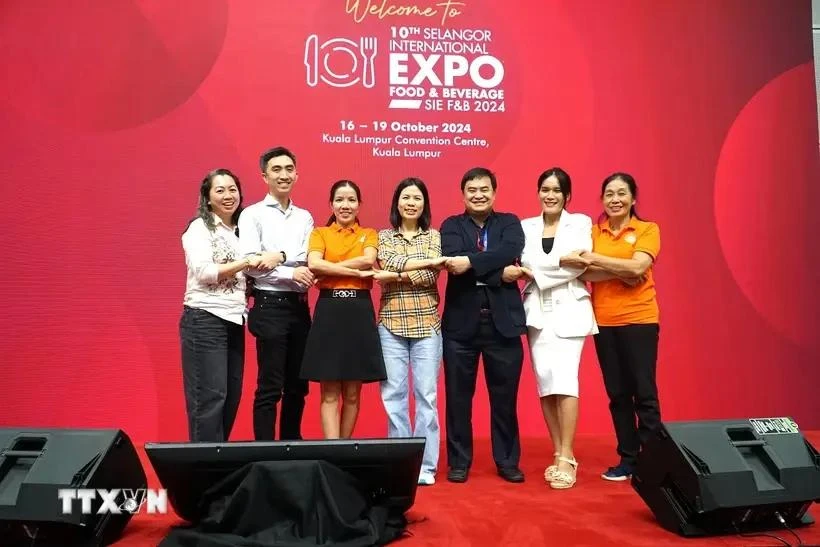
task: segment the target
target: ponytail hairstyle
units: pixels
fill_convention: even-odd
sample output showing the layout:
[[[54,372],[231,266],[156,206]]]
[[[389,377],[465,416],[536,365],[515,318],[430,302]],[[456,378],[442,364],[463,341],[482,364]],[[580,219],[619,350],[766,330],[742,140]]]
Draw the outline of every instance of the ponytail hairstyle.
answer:
[[[360,204],[361,202],[361,193],[357,184],[351,180],[343,179],[337,181],[331,186],[329,200],[332,206],[337,190],[338,190],[344,187],[349,187],[353,189]],[[327,222],[326,226],[332,225],[336,220],[335,214],[331,214]],[[355,217],[354,221],[358,223],[358,217]]]

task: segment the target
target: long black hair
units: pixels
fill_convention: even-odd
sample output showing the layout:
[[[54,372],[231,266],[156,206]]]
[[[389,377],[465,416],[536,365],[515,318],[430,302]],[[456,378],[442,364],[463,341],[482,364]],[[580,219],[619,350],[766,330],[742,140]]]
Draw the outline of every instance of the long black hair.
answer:
[[[563,208],[566,208],[567,203],[571,200],[571,179],[569,174],[560,167],[553,167],[546,170],[538,177],[538,185],[537,187],[539,192],[544,181],[553,176],[557,179],[561,193],[563,194],[564,199]]]
[[[215,226],[212,209],[210,205],[210,193],[214,179],[220,175],[225,175],[231,177],[236,184],[239,195],[239,204],[236,210],[231,217],[231,223],[236,226],[240,215],[243,209],[242,205],[243,199],[241,184],[239,178],[229,170],[224,168],[219,168],[209,172],[201,182],[199,192],[199,201],[196,216],[188,222],[187,229],[191,223],[200,218],[202,219],[209,231],[215,231]]]
[[[418,188],[422,195],[424,203],[423,208],[418,220],[418,226],[420,230],[427,230],[430,226],[432,217],[431,208],[428,191],[424,182],[420,179],[412,177],[408,177],[399,182],[394,192],[391,204],[389,216],[389,220],[392,227],[397,230],[401,224],[401,216],[398,209],[398,204],[401,192],[407,187],[414,186]]]
[[[329,200],[332,205],[337,190],[346,186],[352,188],[356,195],[358,203],[361,203],[361,193],[358,185],[354,182],[346,179],[342,179],[334,183],[331,187]],[[336,220],[335,214],[331,214],[326,226],[332,225]],[[355,217],[354,221],[358,223],[358,217]]]

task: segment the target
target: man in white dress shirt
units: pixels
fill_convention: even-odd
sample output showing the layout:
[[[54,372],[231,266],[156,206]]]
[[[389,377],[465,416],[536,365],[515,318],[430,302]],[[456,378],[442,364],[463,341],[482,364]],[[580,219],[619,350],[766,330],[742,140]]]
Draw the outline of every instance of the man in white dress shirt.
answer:
[[[294,204],[290,196],[298,177],[295,156],[287,148],[277,147],[265,152],[259,160],[263,178],[268,187],[268,193],[263,200],[248,207],[241,214],[238,225],[241,252],[245,257],[256,253],[262,257],[260,268],[247,270],[254,279],[253,304],[249,312],[248,327],[256,339],[258,373],[253,410],[254,436],[256,440],[275,440],[277,405],[281,401],[280,440],[301,440],[301,422],[309,383],[300,378],[300,369],[306,341],[311,324],[307,293],[315,280],[307,265],[307,246],[315,222],[310,213]]]

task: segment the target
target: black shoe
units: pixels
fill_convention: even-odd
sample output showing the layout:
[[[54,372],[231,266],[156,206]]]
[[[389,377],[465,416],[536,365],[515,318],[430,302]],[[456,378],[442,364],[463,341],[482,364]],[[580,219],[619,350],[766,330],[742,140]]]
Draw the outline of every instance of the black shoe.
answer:
[[[498,467],[497,470],[500,477],[509,482],[516,483],[521,483],[525,481],[524,473],[517,467]]]
[[[634,467],[627,464],[621,463],[615,467],[611,467],[601,475],[602,478],[609,481],[626,481],[630,479],[633,473]]]
[[[467,468],[450,468],[447,475],[447,481],[457,483],[462,483],[466,482],[468,477],[469,471]]]

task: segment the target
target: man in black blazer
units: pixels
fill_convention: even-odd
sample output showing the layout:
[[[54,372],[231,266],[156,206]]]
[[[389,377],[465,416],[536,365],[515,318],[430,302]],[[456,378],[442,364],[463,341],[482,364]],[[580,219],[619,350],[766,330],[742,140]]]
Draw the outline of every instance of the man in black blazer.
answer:
[[[517,408],[517,397],[523,359],[521,335],[526,332],[525,314],[518,286],[504,275],[505,268],[514,264],[521,256],[525,240],[519,218],[512,214],[492,211],[498,183],[495,176],[489,169],[478,167],[469,170],[462,179],[461,185],[465,206],[465,213],[447,218],[441,226],[442,255],[450,257],[446,264],[448,271],[442,326],[446,397],[447,452],[449,469],[448,480],[452,482],[466,482],[472,461],[472,405],[475,388],[479,357],[483,357],[485,375],[490,402],[492,451],[499,475],[509,482],[524,482],[524,476],[519,468],[520,448]]]

